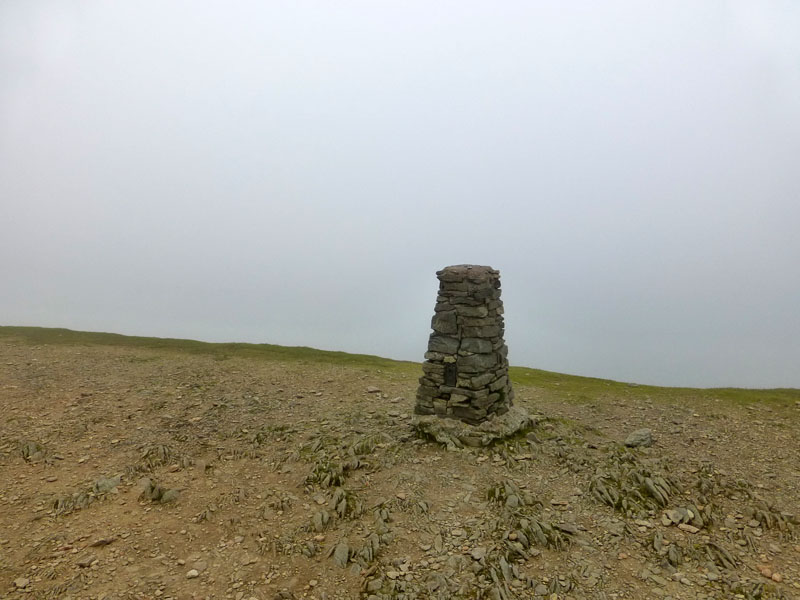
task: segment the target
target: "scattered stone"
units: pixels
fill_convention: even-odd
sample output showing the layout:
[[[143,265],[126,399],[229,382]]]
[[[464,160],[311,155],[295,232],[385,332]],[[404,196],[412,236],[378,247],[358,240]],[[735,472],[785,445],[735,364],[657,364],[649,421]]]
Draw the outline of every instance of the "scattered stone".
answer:
[[[112,543],[119,538],[113,536],[99,539],[89,544],[90,547],[98,547],[108,545]]]
[[[82,568],[87,568],[91,566],[95,562],[98,560],[96,556],[92,554],[86,556],[81,558],[77,561],[77,565]]]
[[[109,493],[116,490],[116,487],[120,484],[121,480],[121,476],[115,476],[117,477],[109,478],[101,477],[94,482],[93,488],[96,494],[104,494]]]
[[[478,547],[471,550],[471,555],[474,560],[479,561],[486,557],[487,552],[487,548],[483,547]]]
[[[445,445],[450,449],[461,448],[465,446],[475,447],[488,446],[496,442],[513,436],[535,426],[539,419],[531,415],[521,407],[513,406],[502,415],[496,415],[489,420],[483,422],[476,426],[472,426],[455,419],[442,419],[437,416],[415,416],[411,425],[422,435]]]
[[[140,497],[158,503],[166,503],[173,502],[179,498],[179,491],[175,489],[169,489],[145,477],[139,481]]]
[[[679,525],[678,523],[678,528],[684,531],[689,533],[694,534],[698,533],[700,530],[699,528],[685,523],[680,523]]]
[[[333,555],[334,563],[343,568],[346,567],[349,560],[349,547],[346,541],[341,541],[335,548]]]
[[[200,573],[204,572],[207,568],[208,564],[206,560],[201,560],[194,562],[191,569],[195,570]]]
[[[187,572],[186,577],[188,579],[193,579],[199,577],[199,571],[196,569],[192,569]]]
[[[628,447],[647,447],[652,446],[653,443],[652,430],[645,428],[633,432],[628,436],[624,442],[624,445]]]
[[[30,583],[30,579],[22,577],[15,580],[14,584],[17,589],[23,589],[27,587]]]
[[[375,394],[380,393],[381,389],[375,386],[368,386],[366,389],[366,393]]]

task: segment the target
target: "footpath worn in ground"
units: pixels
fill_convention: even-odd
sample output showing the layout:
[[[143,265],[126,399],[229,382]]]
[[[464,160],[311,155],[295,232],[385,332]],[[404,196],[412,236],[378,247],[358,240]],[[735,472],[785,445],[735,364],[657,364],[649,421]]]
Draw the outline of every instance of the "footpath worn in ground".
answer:
[[[654,388],[512,368],[517,404],[535,416],[533,428],[488,448],[435,441],[414,427],[412,410],[421,365],[301,349],[156,340],[18,328],[0,328],[0,598],[144,599],[307,599],[480,598],[509,599],[800,598],[800,539],[797,522],[800,484],[800,394],[795,390],[752,391]]]

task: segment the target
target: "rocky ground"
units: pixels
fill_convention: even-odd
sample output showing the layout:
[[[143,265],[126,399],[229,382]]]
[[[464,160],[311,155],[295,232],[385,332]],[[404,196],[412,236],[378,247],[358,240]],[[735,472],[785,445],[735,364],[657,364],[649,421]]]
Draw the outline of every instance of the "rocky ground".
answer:
[[[736,394],[642,387],[556,375],[536,384],[521,371],[515,377],[516,403],[537,416],[538,424],[523,435],[488,448],[450,446],[422,437],[411,421],[419,365],[387,362],[385,367],[302,354],[281,359],[128,345],[37,342],[0,328],[0,597],[14,598],[131,599],[148,598],[307,599],[482,598],[505,599],[800,598],[800,542],[796,523],[800,482],[800,392]],[[629,434],[646,428],[638,445],[625,446]]]

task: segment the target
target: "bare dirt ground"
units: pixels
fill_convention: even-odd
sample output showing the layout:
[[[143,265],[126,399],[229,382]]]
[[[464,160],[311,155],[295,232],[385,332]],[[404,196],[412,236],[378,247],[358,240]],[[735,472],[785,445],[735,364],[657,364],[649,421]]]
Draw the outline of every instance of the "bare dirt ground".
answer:
[[[800,410],[795,399],[735,401],[709,393],[596,382],[579,390],[570,378],[540,386],[516,382],[517,403],[542,419],[528,435],[488,448],[449,449],[416,434],[411,421],[419,365],[398,363],[394,369],[293,359],[276,360],[114,345],[37,344],[6,334],[0,336],[0,592],[2,598],[182,599],[521,598],[575,599],[722,598],[793,598],[800,592],[800,547],[796,518],[800,485]],[[627,449],[621,442],[640,427],[653,430],[653,446]]]

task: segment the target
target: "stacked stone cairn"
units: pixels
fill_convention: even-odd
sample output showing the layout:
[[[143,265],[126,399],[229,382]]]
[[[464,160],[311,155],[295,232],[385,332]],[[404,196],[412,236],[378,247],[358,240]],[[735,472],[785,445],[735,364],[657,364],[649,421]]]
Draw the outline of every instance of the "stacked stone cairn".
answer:
[[[501,299],[499,272],[487,266],[469,265],[448,266],[437,273],[440,285],[432,323],[432,329],[416,399],[415,413],[457,419],[472,425],[477,425],[497,415],[505,414],[511,405],[514,395],[508,376],[507,346],[504,341],[503,305]]]

